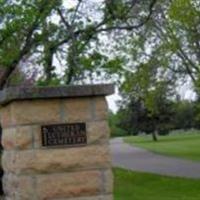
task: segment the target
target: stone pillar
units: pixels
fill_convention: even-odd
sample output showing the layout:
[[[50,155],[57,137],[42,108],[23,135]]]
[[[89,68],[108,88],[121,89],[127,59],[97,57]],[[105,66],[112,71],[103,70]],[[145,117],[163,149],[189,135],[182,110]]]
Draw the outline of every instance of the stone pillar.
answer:
[[[6,200],[112,200],[113,184],[109,146],[109,130],[107,122],[107,105],[105,96],[113,93],[113,85],[88,85],[86,86],[78,86],[43,88],[10,88],[6,89],[0,93],[1,115],[1,123],[3,130],[2,142],[4,149],[2,160],[4,172],[3,184]],[[79,134],[80,130],[67,130],[71,125],[75,126],[80,123],[85,127],[85,140],[80,143],[79,139],[74,139],[74,134]],[[41,128],[50,126],[48,135],[49,146],[44,143],[42,134],[46,134]],[[60,130],[61,127],[61,132],[57,133],[56,131]]]

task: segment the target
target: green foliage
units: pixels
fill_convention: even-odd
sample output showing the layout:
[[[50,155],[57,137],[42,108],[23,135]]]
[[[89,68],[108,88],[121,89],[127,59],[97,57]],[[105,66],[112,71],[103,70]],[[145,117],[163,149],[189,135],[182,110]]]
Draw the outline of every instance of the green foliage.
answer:
[[[163,93],[163,90],[161,90],[156,93],[151,91],[147,94],[147,98],[142,99],[142,98],[138,99],[133,96],[129,93],[123,96],[123,100],[121,102],[121,107],[116,115],[121,116],[117,125],[119,128],[123,129],[130,135],[136,135],[140,133],[145,133],[149,134],[156,131],[161,135],[165,135],[169,133],[169,131],[177,129],[181,129],[188,130],[192,128],[199,129],[199,101],[192,101],[176,99],[167,99],[166,93]]]
[[[125,43],[126,47],[124,48],[132,62],[132,66],[129,67],[131,72],[136,76],[139,78],[134,82],[127,82],[128,87],[142,81],[141,88],[149,87],[156,87],[155,80],[168,81],[175,89],[180,82],[181,81],[186,81],[190,80],[192,83],[196,92],[198,93],[199,87],[199,81],[200,67],[199,57],[200,53],[199,38],[200,33],[198,27],[200,19],[200,4],[193,0],[184,0],[164,1],[162,0],[157,2],[155,9],[155,13],[147,24],[140,30],[131,36],[129,42]],[[145,69],[144,65],[148,68],[149,69]],[[148,73],[153,72],[155,73]]]
[[[162,134],[167,134],[169,130],[182,128],[187,129],[195,127],[198,128],[199,118],[199,106],[198,101],[194,102],[184,101],[176,102],[175,97],[179,89],[181,81],[191,81],[198,96],[199,96],[200,65],[199,58],[200,53],[199,38],[200,33],[198,27],[200,19],[200,5],[196,1],[190,0],[161,1],[157,2],[155,9],[156,14],[152,16],[151,20],[140,30],[131,35],[128,41],[124,40],[124,46],[123,50],[127,53],[126,58],[133,61],[124,68],[129,70],[124,75],[124,81],[120,89],[123,95],[122,108],[119,112],[124,112],[124,118],[122,121],[122,127],[126,127],[129,133],[135,133],[144,132],[149,133],[156,130]]]
[[[61,80],[58,78],[53,78],[47,81],[46,79],[39,79],[37,82],[37,86],[44,86],[42,87],[49,86],[60,86],[61,84]]]
[[[0,65],[2,66],[9,67],[21,57],[21,52],[23,48],[27,38],[27,34],[31,34],[33,38],[30,40],[33,41],[36,33],[40,29],[40,25],[47,19],[53,8],[56,8],[60,1],[52,1],[47,4],[43,1],[35,1],[32,5],[31,1],[25,1],[21,0],[17,2],[11,1],[5,2],[0,8],[0,16],[2,20],[0,22],[1,27],[0,34],[0,44],[1,48],[0,55]],[[31,41],[29,48],[33,50],[34,48]]]
[[[119,127],[119,124],[121,120],[120,121],[121,115],[120,117],[119,113],[115,114],[111,112],[109,112],[108,119],[108,121],[111,133],[111,137],[119,137],[123,136],[128,135],[126,131]]]
[[[194,21],[191,19],[195,19],[199,15],[199,11],[198,11],[196,6],[192,3],[195,1],[191,0],[177,0],[173,1],[170,7],[169,12],[169,16],[171,20],[175,20],[175,21],[180,23],[184,25],[189,27],[193,26]]]
[[[195,125],[197,125],[196,120],[196,115],[197,113],[195,112],[196,102],[186,101],[188,100],[184,100],[182,101],[174,102],[173,106],[174,114],[172,117],[174,126],[173,124],[174,129],[184,129],[199,128]]]
[[[1,0],[0,5],[0,66],[7,68],[4,79],[0,83],[1,88],[5,83],[5,79],[9,77],[15,69],[19,65],[25,68],[28,66],[34,65],[41,69],[43,73],[39,74],[41,79],[46,79],[46,83],[50,82],[54,82],[58,73],[62,74],[62,83],[69,84],[74,84],[88,82],[88,78],[94,80],[97,76],[102,79],[106,80],[113,75],[117,76],[122,74],[122,59],[115,55],[112,48],[107,48],[110,43],[116,43],[114,38],[110,38],[110,34],[115,37],[120,32],[127,35],[128,32],[143,25],[143,22],[147,17],[150,12],[149,8],[149,4],[144,4],[144,1],[133,3],[133,0],[121,1],[101,1],[97,2],[89,1],[81,1],[75,0],[73,6],[66,1],[56,0],[29,0],[7,1]],[[141,10],[142,14],[133,15],[134,8]],[[137,22],[138,26],[134,26]]]
[[[158,70],[158,66],[154,64],[152,59],[152,63],[141,64],[133,73],[127,73],[126,78],[121,88],[124,92],[123,93],[123,99],[121,103],[121,108],[119,112],[125,113],[121,123],[122,127],[126,127],[126,130],[131,134],[137,134],[141,132],[151,133],[153,132],[157,132],[160,134],[167,134],[172,127],[171,124],[171,116],[173,115],[173,111],[170,99],[173,96],[174,90],[173,84],[168,80],[170,78],[163,75],[165,71]]]
[[[120,127],[126,130],[127,132],[128,133],[132,135],[136,135],[140,133],[145,133],[149,134],[156,131],[160,134],[166,134],[173,128],[171,115],[172,117],[172,109],[171,104],[163,102],[159,102],[162,104],[157,105],[157,113],[152,113],[152,110],[148,110],[148,109],[145,105],[144,101],[140,101],[138,100],[136,101],[132,99],[130,103],[126,105],[122,104],[124,105],[123,109],[118,110],[119,114],[124,115],[119,124],[119,128]]]

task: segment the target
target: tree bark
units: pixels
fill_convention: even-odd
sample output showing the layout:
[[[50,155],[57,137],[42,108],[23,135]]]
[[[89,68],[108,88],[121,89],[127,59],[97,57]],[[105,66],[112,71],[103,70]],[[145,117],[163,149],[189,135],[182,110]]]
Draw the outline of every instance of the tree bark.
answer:
[[[157,134],[158,136],[158,132],[156,128],[152,133],[152,137],[153,141],[157,142],[158,141]]]

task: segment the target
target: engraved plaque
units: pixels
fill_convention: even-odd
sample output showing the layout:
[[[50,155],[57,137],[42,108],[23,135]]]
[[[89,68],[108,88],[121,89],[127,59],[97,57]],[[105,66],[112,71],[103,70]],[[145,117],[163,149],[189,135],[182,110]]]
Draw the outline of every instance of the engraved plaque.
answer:
[[[86,127],[85,123],[70,123],[68,124],[48,125],[43,126],[41,127],[42,135],[42,146],[52,147],[61,146],[70,146],[68,147],[77,146],[87,145]]]

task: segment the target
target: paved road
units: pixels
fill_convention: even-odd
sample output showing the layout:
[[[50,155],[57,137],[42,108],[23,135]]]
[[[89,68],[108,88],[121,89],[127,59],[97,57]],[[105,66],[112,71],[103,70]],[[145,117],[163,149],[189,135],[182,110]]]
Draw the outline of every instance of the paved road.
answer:
[[[111,145],[112,158],[113,160],[113,165],[119,167],[136,171],[155,173],[157,174],[173,176],[191,178],[200,178],[200,162],[195,162],[166,156],[158,155],[143,149],[131,146],[125,143],[124,143],[122,138],[115,138],[110,141]]]

